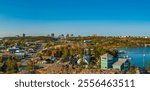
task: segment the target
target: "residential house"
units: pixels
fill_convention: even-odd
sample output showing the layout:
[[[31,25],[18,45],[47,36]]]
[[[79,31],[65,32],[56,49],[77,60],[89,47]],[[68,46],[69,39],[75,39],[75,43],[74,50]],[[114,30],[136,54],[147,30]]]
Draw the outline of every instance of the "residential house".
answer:
[[[24,50],[16,50],[16,51],[14,55],[18,58],[24,58],[26,54]]]
[[[123,72],[127,72],[130,68],[130,63],[128,59],[124,58],[119,58],[118,61],[113,64],[113,69],[118,69]]]
[[[33,49],[31,47],[28,51],[28,53],[35,53],[37,52]]]
[[[90,63],[91,59],[91,55],[89,54],[85,54],[83,57],[83,61],[88,64]]]
[[[17,49],[18,51],[19,49],[20,48],[16,48],[12,47],[14,48],[9,48],[6,50],[12,53],[15,53]]]
[[[78,58],[80,59],[76,58],[76,63],[79,64],[83,61],[84,62],[88,64],[90,63],[91,59],[91,55],[90,54],[87,54],[83,55],[83,58]]]
[[[6,47],[6,45],[5,44],[1,44],[0,47],[0,49],[5,49]]]
[[[91,43],[93,41],[91,40],[84,40],[84,43]]]
[[[52,61],[57,61],[57,57],[53,56],[51,58]]]
[[[101,58],[101,69],[105,69],[112,68],[112,64],[114,63],[114,59],[112,55],[107,53],[107,54],[102,55]]]

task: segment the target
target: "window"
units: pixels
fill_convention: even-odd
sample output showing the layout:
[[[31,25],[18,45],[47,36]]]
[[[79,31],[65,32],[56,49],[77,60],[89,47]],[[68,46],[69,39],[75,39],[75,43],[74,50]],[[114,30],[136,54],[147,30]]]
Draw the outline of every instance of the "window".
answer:
[[[102,57],[102,59],[108,59],[106,57]]]

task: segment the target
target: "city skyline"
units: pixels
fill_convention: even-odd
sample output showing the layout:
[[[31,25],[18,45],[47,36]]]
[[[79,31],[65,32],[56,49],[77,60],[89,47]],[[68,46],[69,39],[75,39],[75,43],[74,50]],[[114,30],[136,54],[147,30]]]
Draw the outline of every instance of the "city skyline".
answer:
[[[150,11],[149,13],[150,5],[149,7],[150,1],[146,0],[91,0],[57,0],[23,0],[20,1],[16,0],[0,0],[0,37],[19,35],[23,34],[24,33],[30,36],[35,35],[47,35],[51,33],[62,34],[70,34],[86,36],[93,34],[96,34],[100,36],[125,36],[129,35],[136,36],[149,36],[150,32]]]

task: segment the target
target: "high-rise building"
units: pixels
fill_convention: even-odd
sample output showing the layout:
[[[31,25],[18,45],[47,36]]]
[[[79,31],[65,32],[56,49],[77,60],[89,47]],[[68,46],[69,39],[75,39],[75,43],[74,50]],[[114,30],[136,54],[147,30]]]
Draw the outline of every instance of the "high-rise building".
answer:
[[[26,36],[23,32],[23,36],[25,39]]]
[[[72,34],[69,36],[74,37],[74,35]]]
[[[51,33],[51,37],[54,38],[55,36],[55,34],[53,33]]]

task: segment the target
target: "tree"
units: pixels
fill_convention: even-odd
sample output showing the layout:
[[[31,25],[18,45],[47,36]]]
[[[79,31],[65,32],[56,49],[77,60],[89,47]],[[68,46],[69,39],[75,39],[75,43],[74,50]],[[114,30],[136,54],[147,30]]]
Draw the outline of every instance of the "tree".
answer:
[[[17,62],[17,66],[20,67],[22,66],[22,62]]]
[[[135,74],[136,72],[136,68],[133,64],[132,66],[131,64],[130,69],[128,72],[130,74]]]
[[[45,56],[50,56],[50,52],[48,51],[46,51]]]
[[[118,51],[116,50],[110,50],[107,52],[115,57],[119,56],[118,55]]]
[[[69,38],[70,37],[68,33],[66,36],[66,38]]]
[[[68,57],[69,55],[70,57],[69,49],[68,48],[64,48],[63,51],[62,59],[63,58],[64,59]]]
[[[101,60],[98,60],[97,63],[97,68],[101,69]]]
[[[16,73],[18,70],[17,62],[14,60],[7,60],[6,63],[6,72],[9,73]]]
[[[53,33],[51,33],[51,37],[54,38],[55,36],[55,34]]]
[[[90,61],[89,65],[88,63],[88,68],[92,68],[97,64],[93,61]]]
[[[106,50],[104,48],[100,47],[98,47],[97,50],[98,54],[101,55],[105,54],[106,52]]]
[[[32,60],[28,60],[27,63],[26,71],[27,69],[27,71],[31,71],[34,70],[35,66],[34,68],[34,62]]]
[[[147,69],[150,73],[150,60],[148,63],[148,67]]]
[[[81,58],[82,58],[84,54],[84,52],[82,48],[78,48],[78,55],[79,53]]]
[[[1,55],[0,57],[0,63],[2,63],[3,62],[2,57]]]
[[[41,57],[43,55],[41,53],[37,53],[36,56],[37,57]]]
[[[99,52],[97,47],[94,47],[93,49],[95,57],[99,59],[100,55],[100,52]]]

